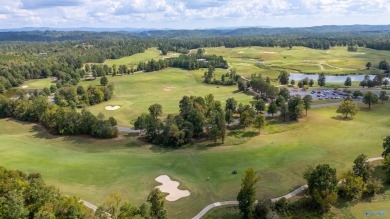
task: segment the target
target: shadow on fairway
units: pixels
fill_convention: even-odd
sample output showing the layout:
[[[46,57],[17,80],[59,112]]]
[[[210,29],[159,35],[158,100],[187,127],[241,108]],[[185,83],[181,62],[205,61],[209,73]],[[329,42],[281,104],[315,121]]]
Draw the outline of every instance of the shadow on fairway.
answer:
[[[332,116],[334,117],[329,117],[335,120],[344,121],[348,121],[353,120],[353,117],[347,117],[347,118],[343,116]]]

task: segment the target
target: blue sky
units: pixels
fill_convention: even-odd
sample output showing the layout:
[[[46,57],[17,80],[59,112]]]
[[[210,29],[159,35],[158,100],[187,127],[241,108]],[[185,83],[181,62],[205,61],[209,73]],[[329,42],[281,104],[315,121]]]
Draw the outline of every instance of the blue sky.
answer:
[[[222,27],[247,26],[299,27],[304,26],[362,24],[390,24],[390,0],[197,0],[74,0],[1,0],[0,9],[0,29],[26,27],[49,27],[64,28],[87,27],[114,28],[130,27],[139,28],[161,28],[188,29]]]

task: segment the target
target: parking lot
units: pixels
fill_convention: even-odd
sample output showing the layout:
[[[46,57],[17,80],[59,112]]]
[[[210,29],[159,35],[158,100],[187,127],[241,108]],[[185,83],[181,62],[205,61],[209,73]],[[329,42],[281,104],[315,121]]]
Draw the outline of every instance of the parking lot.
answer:
[[[289,89],[291,95],[296,95],[298,94],[302,96],[300,97],[304,97],[306,95],[311,95],[314,101],[315,100],[319,100],[336,99],[345,99],[349,96],[353,97],[352,96],[351,94],[348,94],[341,91],[329,90],[317,90],[305,91],[301,90]]]

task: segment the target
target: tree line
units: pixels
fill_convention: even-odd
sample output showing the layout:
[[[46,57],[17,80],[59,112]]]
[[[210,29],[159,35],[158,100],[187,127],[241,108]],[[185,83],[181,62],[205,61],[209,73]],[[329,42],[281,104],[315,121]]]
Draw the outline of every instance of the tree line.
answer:
[[[190,70],[195,70],[201,68],[222,68],[227,69],[228,65],[226,60],[224,60],[222,56],[210,55],[206,55],[204,49],[197,49],[197,53],[185,55],[181,55],[178,57],[172,57],[164,59],[161,59],[157,61],[153,60],[153,59],[147,62],[142,62],[138,64],[137,70],[146,72],[157,71],[170,67],[180,68]]]
[[[75,110],[68,107],[63,107],[48,103],[46,96],[33,96],[28,99],[10,99],[0,95],[0,118],[13,118],[20,121],[39,122],[43,127],[47,128],[50,133],[60,135],[88,135],[99,138],[113,138],[118,136],[118,130],[116,127],[117,123],[115,119],[111,117],[104,121],[104,114],[97,117],[85,109],[80,113]]]
[[[120,194],[113,193],[99,206],[95,212],[85,206],[83,202],[78,198],[74,196],[70,197],[61,194],[58,189],[52,186],[48,186],[43,179],[41,174],[37,173],[27,174],[18,170],[10,170],[0,166],[0,218],[17,218],[21,219],[25,218],[34,219],[64,219],[68,218],[89,219],[110,219],[149,218],[167,219],[167,214],[165,207],[164,194],[157,188],[153,189],[149,194],[146,200],[148,202],[141,205],[137,208],[129,201],[123,201]]]

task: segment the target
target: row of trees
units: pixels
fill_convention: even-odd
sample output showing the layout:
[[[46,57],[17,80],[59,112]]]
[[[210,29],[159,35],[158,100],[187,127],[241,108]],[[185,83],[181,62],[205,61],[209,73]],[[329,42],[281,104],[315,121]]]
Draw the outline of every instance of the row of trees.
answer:
[[[222,56],[210,55],[204,55],[200,56],[196,54],[190,54],[188,55],[181,55],[178,57],[174,57],[163,59],[156,61],[153,59],[147,62],[139,62],[137,69],[139,71],[143,71],[147,72],[158,71],[170,67],[181,68],[189,70],[195,70],[201,68],[222,68],[227,69],[228,65],[226,60],[224,60]]]
[[[241,188],[238,194],[237,199],[239,203],[239,208],[243,218],[277,218],[280,216],[284,217],[304,215],[305,212],[316,212],[321,214],[327,212],[334,203],[340,198],[347,200],[360,200],[358,199],[373,197],[374,195],[383,191],[383,186],[380,179],[374,177],[374,171],[373,167],[367,160],[367,155],[361,154],[355,159],[352,169],[343,174],[340,182],[337,177],[336,169],[332,168],[327,164],[320,164],[314,167],[309,167],[303,172],[303,177],[307,182],[307,189],[305,197],[295,202],[290,202],[283,198],[271,202],[271,200],[259,200],[256,204],[256,185],[260,178],[252,168],[247,169],[242,179]],[[384,148],[388,149],[390,154],[390,136],[384,140]],[[384,161],[384,167],[388,172],[389,176],[390,159]]]
[[[147,198],[147,204],[144,203],[138,207],[134,206],[130,201],[123,202],[120,194],[112,193],[105,201],[102,205],[98,207],[95,213],[95,217],[99,219],[128,219],[132,218],[155,219],[167,219],[167,213],[165,207],[164,195],[162,193],[158,188],[154,188],[149,194]]]
[[[99,77],[109,75],[115,76],[119,74],[121,75],[132,74],[134,73],[135,69],[132,67],[129,68],[127,65],[119,65],[113,64],[112,67],[107,65],[108,64],[101,65],[103,64],[85,64],[85,69],[86,73],[88,73],[92,72],[92,76],[95,77]]]
[[[97,117],[88,111],[84,110],[80,113],[73,109],[66,107],[62,107],[55,105],[49,103],[46,97],[40,96],[34,96],[28,99],[9,99],[0,95],[0,118],[10,117],[21,121],[38,122],[48,129],[52,134],[67,135],[88,135],[99,138],[113,138],[118,136],[118,129],[115,127],[117,124],[115,119],[111,117],[107,120],[104,120],[103,114]]]
[[[367,86],[367,87],[371,88],[372,87],[384,85],[386,86],[389,84],[389,80],[386,78],[385,80],[384,77],[382,75],[378,74],[377,76],[376,74],[373,80],[371,80],[369,75],[366,75],[364,79],[359,83],[359,86],[363,87],[363,88]],[[351,80],[348,76],[344,84],[346,86],[351,86]]]
[[[240,75],[237,74],[235,69],[229,69],[226,74],[224,74],[222,75],[220,80],[216,79],[215,74],[215,68],[213,67],[209,67],[207,72],[204,73],[204,83],[208,84],[225,85],[235,85],[240,78],[241,78]]]
[[[290,74],[286,71],[284,70],[279,74],[278,79],[279,83],[283,85],[288,85]],[[314,84],[314,80],[307,77],[298,82],[297,85],[299,88],[303,88],[304,86],[308,86],[312,87]],[[320,73],[317,82],[320,87],[325,86],[326,78],[324,73]],[[291,85],[295,85],[296,83],[296,81],[295,80],[291,80],[290,83]]]

